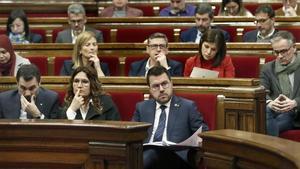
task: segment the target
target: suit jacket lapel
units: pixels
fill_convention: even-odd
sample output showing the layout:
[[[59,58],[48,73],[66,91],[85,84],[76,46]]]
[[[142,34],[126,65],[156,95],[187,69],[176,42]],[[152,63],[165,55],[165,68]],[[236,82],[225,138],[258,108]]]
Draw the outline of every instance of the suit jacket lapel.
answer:
[[[293,88],[292,97],[290,98],[295,98],[299,89],[300,85],[300,68],[298,68],[294,73],[294,84]]]
[[[19,112],[15,115],[14,116],[14,117],[19,118],[20,118],[21,110],[22,106],[21,108],[20,93],[19,95],[18,91],[16,91],[16,94],[14,98],[14,102],[11,103],[16,103],[16,106],[13,107],[17,110],[15,111],[11,111],[14,112]]]
[[[172,130],[173,132],[173,128],[176,123],[177,116],[178,117],[180,117],[180,113],[183,113],[179,111],[180,105],[181,107],[180,99],[176,96],[173,95],[170,105],[168,120],[167,129],[167,139],[169,140],[171,133]]]
[[[90,102],[89,107],[85,120],[89,120],[93,118],[94,117],[99,115],[100,114],[96,112],[93,105],[92,105]]]
[[[145,118],[145,122],[151,123],[152,124],[150,128],[148,130],[148,136],[146,141],[144,142],[149,142],[149,140],[150,140],[153,129],[154,122],[155,118],[156,108],[156,103],[154,99],[151,99],[151,101],[149,105],[150,106],[145,109],[145,114],[147,117]]]

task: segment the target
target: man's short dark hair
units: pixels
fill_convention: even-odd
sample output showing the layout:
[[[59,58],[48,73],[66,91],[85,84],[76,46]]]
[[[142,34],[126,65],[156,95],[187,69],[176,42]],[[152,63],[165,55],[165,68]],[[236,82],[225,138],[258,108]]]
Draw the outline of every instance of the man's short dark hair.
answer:
[[[214,12],[211,5],[207,3],[201,3],[197,6],[196,10],[196,14],[202,15],[204,14],[208,14],[209,18],[211,18],[211,20],[214,16]]]
[[[168,39],[166,35],[162,33],[158,32],[151,34],[148,39],[147,42],[149,45],[150,41],[150,40],[158,38],[164,39],[167,45],[168,43]]]
[[[150,76],[159,76],[165,73],[168,77],[168,78],[171,82],[171,76],[167,69],[165,67],[161,66],[155,66],[151,68],[150,68],[147,74],[146,78],[148,86],[150,86],[150,82],[149,80]]]
[[[256,9],[255,14],[261,13],[265,13],[268,14],[269,18],[273,18],[275,17],[275,13],[273,9],[272,10],[272,6],[267,4],[262,4],[264,5],[261,5]]]
[[[35,77],[38,82],[40,82],[41,76],[40,72],[37,66],[33,64],[25,64],[23,65],[18,69],[16,77],[18,83],[20,79],[22,76],[25,81],[29,81],[33,79]]]

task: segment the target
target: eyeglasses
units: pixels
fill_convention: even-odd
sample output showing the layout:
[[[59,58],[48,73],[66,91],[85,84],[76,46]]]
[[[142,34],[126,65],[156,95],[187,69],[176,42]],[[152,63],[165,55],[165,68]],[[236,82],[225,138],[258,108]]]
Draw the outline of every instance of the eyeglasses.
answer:
[[[287,53],[291,48],[293,46],[288,47],[290,48],[279,50],[273,50],[273,54],[277,56],[280,54],[283,55],[287,54]]]
[[[167,47],[167,45],[165,44],[149,44],[148,47],[153,50],[158,49],[158,47],[161,49],[166,49]]]
[[[163,89],[165,89],[169,88],[170,84],[168,81],[165,81],[159,84],[154,84],[150,85],[150,88],[154,91],[158,91],[160,89],[160,85]]]
[[[73,84],[77,85],[77,87],[80,83],[82,86],[88,86],[90,82],[88,81],[90,80],[82,79],[83,80],[78,79],[74,79]]]
[[[260,23],[261,24],[265,23],[271,18],[268,18],[264,19],[257,19],[253,22],[256,24]]]
[[[82,19],[78,20],[70,20],[70,23],[75,25],[76,24],[83,24],[84,20]]]

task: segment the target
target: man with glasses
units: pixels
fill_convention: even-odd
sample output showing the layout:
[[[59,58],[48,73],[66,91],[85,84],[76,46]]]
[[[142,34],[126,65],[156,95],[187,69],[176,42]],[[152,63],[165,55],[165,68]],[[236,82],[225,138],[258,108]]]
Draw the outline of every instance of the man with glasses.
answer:
[[[72,4],[68,7],[68,22],[70,26],[70,28],[68,28],[58,33],[55,43],[72,43],[74,44],[78,35],[83,32],[86,31],[90,31],[95,33],[97,42],[99,43],[103,42],[103,37],[102,32],[93,28],[88,27],[85,25],[87,21],[86,17],[86,13],[84,8],[81,4],[76,3]]]
[[[57,114],[59,113],[59,102],[58,95],[56,92],[49,90],[40,87],[41,83],[41,79],[39,70],[35,65],[31,64],[23,64],[19,69],[16,76],[17,84],[17,89],[15,89],[0,93],[0,118],[11,119],[52,119],[57,118]]]
[[[159,33],[155,33],[151,35],[150,36],[147,41],[146,53],[150,56],[149,57],[139,61],[133,62],[130,67],[129,76],[145,76],[150,68],[157,65],[160,65],[164,67],[170,72],[171,76],[182,76],[183,67],[181,63],[167,58],[168,50],[168,40],[165,34]]]
[[[159,14],[161,16],[194,16],[196,7],[194,5],[188,4],[185,3],[185,0],[170,0],[170,6],[167,7],[161,10]]]
[[[247,32],[243,37],[243,41],[246,42],[270,42],[270,41],[275,33],[279,30],[275,29],[274,22],[275,24],[275,14],[271,6],[269,5],[261,5],[256,9],[255,16],[255,23],[257,28],[258,29]]]
[[[211,5],[207,3],[201,3],[197,6],[196,10],[195,19],[196,26],[182,32],[180,36],[181,43],[182,42],[192,42],[199,43],[202,35],[203,35],[203,33],[209,29],[219,29],[215,26],[212,26],[211,23],[213,22],[214,12]],[[229,33],[223,30],[221,31],[223,32],[226,42],[230,41],[230,37]]]
[[[297,2],[297,0],[282,0],[282,2],[283,6],[275,11],[276,16],[291,16],[295,17],[300,15],[300,8]]]
[[[149,71],[146,78],[150,93],[152,97],[148,100],[137,103],[133,118],[133,121],[152,123],[153,125],[148,131],[148,137],[143,141],[146,143],[155,143],[161,145],[165,142],[169,141],[177,143],[184,141],[192,135],[201,125],[203,131],[207,131],[208,127],[203,120],[202,116],[198,111],[196,105],[193,101],[173,95],[173,84],[169,73],[163,66],[154,66]],[[191,151],[190,149],[177,150],[171,150],[161,146],[149,146],[143,146],[143,159],[144,169],[164,169],[168,168],[173,169],[191,169],[191,163],[189,163],[188,156]]]
[[[263,67],[260,75],[260,79],[261,85],[265,87],[268,92],[266,98],[266,120],[267,134],[270,135],[277,136],[282,132],[291,129],[295,127],[300,127],[300,119],[299,115],[300,109],[300,57],[297,53],[297,50],[294,36],[290,32],[286,31],[278,31],[271,40],[272,46],[274,53],[277,57],[276,60],[266,63]]]

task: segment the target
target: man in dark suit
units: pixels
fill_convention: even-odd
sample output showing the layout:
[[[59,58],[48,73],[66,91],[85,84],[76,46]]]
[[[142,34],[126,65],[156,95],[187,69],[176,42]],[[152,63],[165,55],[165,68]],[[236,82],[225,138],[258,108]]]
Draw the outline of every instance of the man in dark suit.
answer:
[[[68,22],[70,26],[70,28],[68,28],[58,33],[55,43],[75,43],[75,41],[78,35],[82,32],[86,31],[90,31],[95,33],[97,42],[99,43],[103,42],[103,36],[101,31],[85,26],[86,22],[87,22],[85,9],[84,8],[81,4],[76,3],[72,4],[68,7]]]
[[[272,46],[274,53],[277,57],[277,59],[264,65],[260,75],[260,79],[261,85],[265,87],[265,89],[269,91],[266,97],[266,105],[267,103],[266,114],[267,134],[277,136],[282,132],[286,130],[292,129],[295,127],[300,127],[300,120],[299,116],[300,108],[300,57],[297,53],[297,50],[294,36],[290,32],[286,31],[278,31],[271,40]]]
[[[148,38],[147,43],[146,51],[150,58],[146,58],[140,61],[133,62],[131,65],[129,72],[129,76],[145,76],[150,68],[156,65],[160,65],[166,68],[172,76],[182,76],[183,67],[181,63],[174,60],[170,59],[167,58],[168,50],[168,40],[165,34],[161,33],[154,33]]]
[[[275,29],[275,13],[271,6],[269,5],[262,5],[258,7],[255,12],[255,21],[257,29],[245,33],[243,37],[243,41],[246,42],[270,42],[273,36],[278,30]]]
[[[203,118],[197,109],[197,107],[193,101],[173,95],[173,84],[169,73],[163,66],[154,66],[149,71],[147,75],[147,82],[152,98],[148,100],[137,103],[133,118],[133,121],[146,122],[153,124],[151,128],[149,128],[147,137],[144,142],[149,143],[157,142],[158,144],[163,145],[163,142],[169,141],[177,143],[184,141],[192,135],[201,126],[204,131],[208,131],[208,126],[204,123]],[[188,169],[192,166],[189,162],[189,153],[192,149],[172,150],[162,146],[144,146],[143,151],[144,169],[148,169],[153,168],[158,169],[162,168],[163,169],[167,168],[172,169]]]
[[[283,6],[275,11],[276,16],[294,16],[292,17],[300,16],[300,3],[297,3],[297,0],[282,0],[282,2]]]
[[[197,6],[196,10],[195,19],[196,26],[184,31],[181,33],[180,38],[181,42],[194,42],[199,43],[202,35],[207,29],[219,29],[219,28],[215,26],[211,26],[212,21],[213,23],[214,12],[211,5],[207,3],[201,3]],[[223,32],[226,42],[228,42],[230,41],[230,37],[229,33],[223,30],[221,31]]]
[[[40,81],[40,73],[38,69],[35,65],[31,64],[25,64],[20,67],[18,71],[16,76],[18,89],[11,90],[0,93],[0,118],[11,119],[29,119],[33,118],[40,119],[50,119],[57,118],[57,114],[59,110],[59,101],[57,93],[40,87],[41,82]]]

